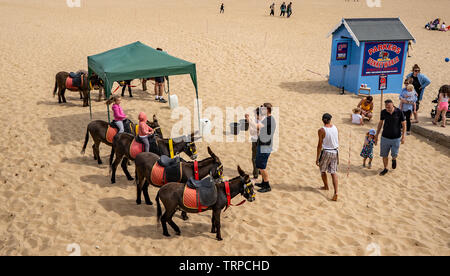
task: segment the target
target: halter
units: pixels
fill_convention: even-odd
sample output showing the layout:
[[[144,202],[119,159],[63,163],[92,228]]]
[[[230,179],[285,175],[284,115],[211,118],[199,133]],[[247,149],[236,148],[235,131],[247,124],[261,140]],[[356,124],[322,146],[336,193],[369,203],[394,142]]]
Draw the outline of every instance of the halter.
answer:
[[[224,211],[224,212],[227,210],[229,206],[239,206],[245,203],[246,201],[246,199],[243,200],[239,203],[235,205],[231,203],[231,194],[229,185],[229,181],[225,181],[224,183],[225,185],[225,189],[227,200],[227,205]],[[245,192],[247,188],[249,191],[251,184],[252,186],[251,181],[247,183],[244,182],[244,179],[241,175],[240,178],[241,183],[244,187],[244,192]],[[250,197],[255,197],[255,194],[254,194]],[[247,193],[249,193],[248,190]]]
[[[189,149],[190,153],[193,155],[197,155],[197,150],[193,151],[192,149],[192,145],[196,143],[194,142],[186,142],[183,152],[184,151],[187,149]]]

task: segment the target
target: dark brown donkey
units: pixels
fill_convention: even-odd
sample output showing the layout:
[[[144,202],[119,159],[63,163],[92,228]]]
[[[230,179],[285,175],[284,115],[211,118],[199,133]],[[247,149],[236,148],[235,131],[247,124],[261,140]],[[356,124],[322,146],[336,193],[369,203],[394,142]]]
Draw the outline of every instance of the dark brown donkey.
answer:
[[[94,143],[92,147],[93,149],[94,160],[98,160],[98,164],[103,164],[100,158],[100,154],[99,147],[101,142],[107,145],[111,146],[113,145],[106,140],[106,134],[109,126],[108,122],[100,120],[95,120],[88,124],[86,133],[85,137],[85,141],[82,149],[81,154],[84,154],[86,149],[89,138],[89,134],[93,137]],[[147,121],[147,125],[154,129],[156,133],[159,137],[164,138],[158,122],[156,115],[153,115],[153,122]],[[132,122],[131,130],[133,135],[135,135],[135,126]],[[112,157],[109,158],[112,159]]]
[[[55,85],[54,87],[53,96],[55,96],[57,91],[58,91],[58,102],[61,103],[66,103],[65,92],[67,88],[66,87],[66,80],[69,76],[69,72],[61,71],[56,74],[55,79]],[[73,91],[79,91],[80,95],[80,99],[83,99],[83,107],[87,106],[89,105],[88,101],[90,90],[88,75],[86,71],[80,70],[76,73],[82,73],[81,78],[82,76],[82,86],[76,90]]]
[[[166,223],[168,223],[175,231],[178,236],[181,233],[179,227],[173,222],[172,218],[177,209],[191,213],[198,213],[198,209],[190,209],[185,207],[183,201],[183,196],[186,184],[173,182],[165,185],[159,190],[156,197],[157,207],[157,221],[162,223],[163,231],[163,235],[170,236],[168,232]],[[249,202],[255,201],[255,195],[249,175],[247,174],[238,166],[237,169],[240,175],[228,181],[230,192],[230,200],[239,194],[243,195]],[[216,233],[217,240],[222,240],[220,229],[220,217],[222,209],[228,206],[228,201],[226,192],[225,183],[219,179],[220,183],[216,184],[217,192],[217,199],[216,203],[204,210],[212,210],[212,221],[211,233]],[[160,198],[165,208],[165,213],[162,215],[161,205],[159,200]]]
[[[122,160],[121,166],[128,180],[135,180],[129,173],[127,168],[127,164],[128,160],[134,160],[130,154],[130,146],[136,136],[126,133],[122,133],[117,135],[113,142],[110,158],[111,184],[115,184],[115,176],[117,167]],[[194,132],[189,136],[185,136],[172,139],[173,143],[173,148],[174,156],[182,152],[183,152],[187,155],[194,161],[197,157],[197,153],[196,146],[194,141],[198,139],[194,137]],[[170,156],[169,139],[163,139],[155,136],[158,152],[154,152],[158,155],[165,155]],[[112,158],[115,154],[116,157],[113,163]]]
[[[148,194],[148,188],[149,184],[160,189],[161,186],[153,183],[151,179],[152,171],[154,165],[161,157],[153,153],[143,152],[136,157],[135,162],[136,169],[135,170],[136,175],[137,195],[136,203],[141,205],[141,194],[143,190],[146,205],[153,205]],[[209,157],[198,162],[198,173],[199,179],[202,179],[209,175],[212,170],[213,173],[213,178],[220,178],[223,174],[223,166],[220,160],[212,151],[208,146],[208,152],[211,157]],[[194,177],[194,162],[185,162],[181,162],[182,169],[182,173],[180,181],[182,183],[186,183],[190,177]]]

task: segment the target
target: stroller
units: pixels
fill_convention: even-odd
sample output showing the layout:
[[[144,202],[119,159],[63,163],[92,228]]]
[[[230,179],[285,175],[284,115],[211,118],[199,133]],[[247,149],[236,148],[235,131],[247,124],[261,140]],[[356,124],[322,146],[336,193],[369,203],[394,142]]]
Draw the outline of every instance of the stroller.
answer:
[[[435,105],[433,109],[431,111],[431,117],[434,119],[437,113],[438,106],[439,104],[438,102],[439,98],[439,94],[438,94],[435,100],[434,100],[431,102],[435,104]],[[449,119],[450,117],[450,105],[448,111],[447,109],[446,118]],[[440,115],[440,119],[439,117],[438,121],[439,123],[442,119]]]

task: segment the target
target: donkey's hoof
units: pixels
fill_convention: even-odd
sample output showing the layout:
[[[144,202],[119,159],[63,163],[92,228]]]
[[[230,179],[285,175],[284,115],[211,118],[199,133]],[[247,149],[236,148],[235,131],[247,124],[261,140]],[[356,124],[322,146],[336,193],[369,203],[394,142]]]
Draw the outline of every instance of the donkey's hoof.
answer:
[[[141,205],[141,200],[136,200],[137,205]]]
[[[133,181],[135,179],[132,177],[128,177],[127,178],[129,181]]]
[[[115,180],[111,180],[111,184],[115,184],[117,182]]]
[[[219,241],[220,241],[224,240],[220,237],[215,238]]]
[[[181,232],[176,232],[176,235],[180,236],[181,234]]]
[[[154,204],[150,201],[145,203],[147,204],[145,205],[152,205]]]
[[[104,163],[100,160],[98,160],[98,165],[102,165]]]
[[[170,234],[168,233],[163,233],[164,236],[169,237],[170,237]]]
[[[182,219],[185,221],[186,221],[190,218],[186,215],[182,215]]]

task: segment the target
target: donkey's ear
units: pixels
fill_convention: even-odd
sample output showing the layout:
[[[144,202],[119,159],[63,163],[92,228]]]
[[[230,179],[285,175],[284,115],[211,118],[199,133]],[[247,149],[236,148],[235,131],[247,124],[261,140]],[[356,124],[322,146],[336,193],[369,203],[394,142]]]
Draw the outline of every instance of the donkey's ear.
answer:
[[[153,121],[156,122],[157,120],[157,118],[155,114],[153,116]]]
[[[245,174],[245,173],[241,168],[238,164],[237,169],[240,176],[244,176]]]
[[[210,147],[208,145],[207,150],[210,156],[214,158],[215,156],[215,155],[212,151]]]

